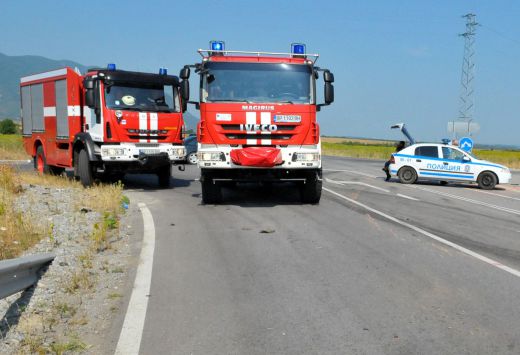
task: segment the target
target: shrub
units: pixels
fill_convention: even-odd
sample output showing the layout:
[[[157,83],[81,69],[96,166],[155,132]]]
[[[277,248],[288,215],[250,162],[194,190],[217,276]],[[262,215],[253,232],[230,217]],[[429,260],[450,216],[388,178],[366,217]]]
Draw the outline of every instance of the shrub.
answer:
[[[13,120],[9,119],[5,119],[1,121],[0,122],[0,134],[13,134],[17,133],[17,128]]]

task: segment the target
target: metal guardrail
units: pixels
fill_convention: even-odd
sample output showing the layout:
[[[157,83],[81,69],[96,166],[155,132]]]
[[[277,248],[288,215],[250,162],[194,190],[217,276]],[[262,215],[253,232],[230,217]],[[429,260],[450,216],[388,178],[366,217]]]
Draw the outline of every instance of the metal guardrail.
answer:
[[[53,254],[48,253],[46,254],[42,254],[0,261],[0,300],[18,292],[26,289],[38,281],[39,277],[38,272],[45,266],[53,261],[56,256]]]

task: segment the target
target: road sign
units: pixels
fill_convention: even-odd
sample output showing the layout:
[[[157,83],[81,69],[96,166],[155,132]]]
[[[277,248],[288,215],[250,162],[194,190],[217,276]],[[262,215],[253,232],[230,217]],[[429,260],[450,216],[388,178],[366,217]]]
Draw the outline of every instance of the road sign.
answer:
[[[467,152],[471,152],[472,149],[474,144],[472,139],[468,137],[464,137],[460,139],[459,143],[459,147],[463,150]]]

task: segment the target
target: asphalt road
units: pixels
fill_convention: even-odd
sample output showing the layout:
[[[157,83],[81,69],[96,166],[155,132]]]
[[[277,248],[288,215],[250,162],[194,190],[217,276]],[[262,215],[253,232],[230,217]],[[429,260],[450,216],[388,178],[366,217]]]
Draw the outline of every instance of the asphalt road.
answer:
[[[382,162],[325,157],[324,190],[320,205],[301,205],[295,189],[287,186],[241,186],[234,190],[225,190],[225,202],[219,206],[201,204],[198,170],[191,165],[185,172],[174,172],[174,189],[158,190],[154,177],[129,177],[126,182],[131,202],[145,202],[153,216],[156,234],[152,281],[140,353],[145,354],[510,354],[520,354],[520,275],[513,272],[520,269],[520,187],[513,185],[484,192],[470,185],[441,185],[434,183],[410,185],[383,181]],[[520,176],[515,172],[513,183],[520,183]]]

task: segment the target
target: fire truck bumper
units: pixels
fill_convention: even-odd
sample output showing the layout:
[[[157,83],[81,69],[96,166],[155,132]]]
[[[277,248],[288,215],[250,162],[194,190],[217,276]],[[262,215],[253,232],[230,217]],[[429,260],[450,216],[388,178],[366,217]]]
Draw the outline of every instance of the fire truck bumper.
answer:
[[[114,145],[103,145],[101,148],[101,159],[105,162],[142,162],[146,160],[161,160],[165,159],[172,163],[182,162],[185,158],[186,154],[186,150],[183,145],[161,144],[148,144],[140,143],[138,144],[126,143]]]
[[[321,149],[320,145],[306,146],[295,145],[297,146],[277,147],[280,151],[281,155],[281,163],[271,167],[268,169],[278,169],[283,170],[292,169],[321,169]],[[237,149],[237,147],[225,146],[205,146],[199,145],[198,156],[198,164],[201,169],[261,169],[266,167],[261,165],[257,167],[249,165],[247,166],[236,164],[233,162],[231,151]]]

